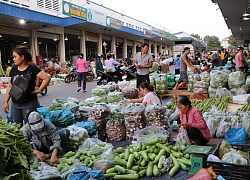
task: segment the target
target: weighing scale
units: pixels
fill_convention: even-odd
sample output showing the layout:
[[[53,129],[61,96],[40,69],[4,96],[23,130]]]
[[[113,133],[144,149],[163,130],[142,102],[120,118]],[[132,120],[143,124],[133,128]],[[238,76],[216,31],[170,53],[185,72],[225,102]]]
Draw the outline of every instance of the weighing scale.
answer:
[[[200,169],[205,167],[206,166],[206,162],[208,154],[212,148],[213,147],[207,146],[201,146],[191,145],[185,152],[189,154],[191,154],[191,172],[192,174],[196,174]]]

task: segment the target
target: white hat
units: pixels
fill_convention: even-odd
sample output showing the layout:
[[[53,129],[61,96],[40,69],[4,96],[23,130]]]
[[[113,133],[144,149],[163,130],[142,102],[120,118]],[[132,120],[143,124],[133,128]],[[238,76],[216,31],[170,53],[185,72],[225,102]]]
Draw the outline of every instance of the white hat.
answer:
[[[39,131],[40,130],[44,127],[44,122],[42,117],[39,113],[34,111],[35,112],[31,112],[28,117],[28,120],[31,130],[35,131]]]

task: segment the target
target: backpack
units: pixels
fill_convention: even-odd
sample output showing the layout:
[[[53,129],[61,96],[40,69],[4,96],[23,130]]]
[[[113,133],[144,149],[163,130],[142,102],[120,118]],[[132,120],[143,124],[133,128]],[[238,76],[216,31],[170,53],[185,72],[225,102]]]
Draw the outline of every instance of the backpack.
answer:
[[[25,99],[26,93],[28,89],[30,81],[31,75],[32,73],[28,71],[26,74],[22,75],[17,77],[12,84],[12,88],[10,90],[9,94],[13,99],[14,101],[18,103],[22,103]]]

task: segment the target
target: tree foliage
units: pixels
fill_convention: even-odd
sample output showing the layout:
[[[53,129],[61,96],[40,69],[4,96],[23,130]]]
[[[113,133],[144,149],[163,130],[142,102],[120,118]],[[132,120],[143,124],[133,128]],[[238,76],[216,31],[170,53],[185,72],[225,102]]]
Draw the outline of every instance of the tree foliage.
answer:
[[[203,38],[204,43],[205,41],[207,46],[207,51],[218,50],[222,48],[221,46],[221,42],[220,42],[218,37],[216,36],[208,36],[208,35]]]
[[[234,38],[232,34],[229,39],[228,43],[233,46],[236,47],[238,46],[237,43]]]
[[[202,39],[202,37],[198,34],[193,34],[192,32],[191,36],[195,38],[196,38],[196,39],[201,41]]]

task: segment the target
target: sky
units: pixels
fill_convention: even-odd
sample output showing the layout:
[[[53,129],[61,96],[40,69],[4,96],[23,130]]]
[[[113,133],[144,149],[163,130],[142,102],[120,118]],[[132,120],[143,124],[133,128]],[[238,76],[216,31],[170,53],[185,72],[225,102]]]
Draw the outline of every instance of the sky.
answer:
[[[175,33],[183,31],[189,34],[199,34],[202,38],[207,35],[211,36],[215,35],[221,40],[231,34],[224,20],[218,5],[214,5],[211,0],[152,0],[154,1],[146,0],[92,0],[92,1],[114,10],[131,17],[156,27],[163,27]]]

